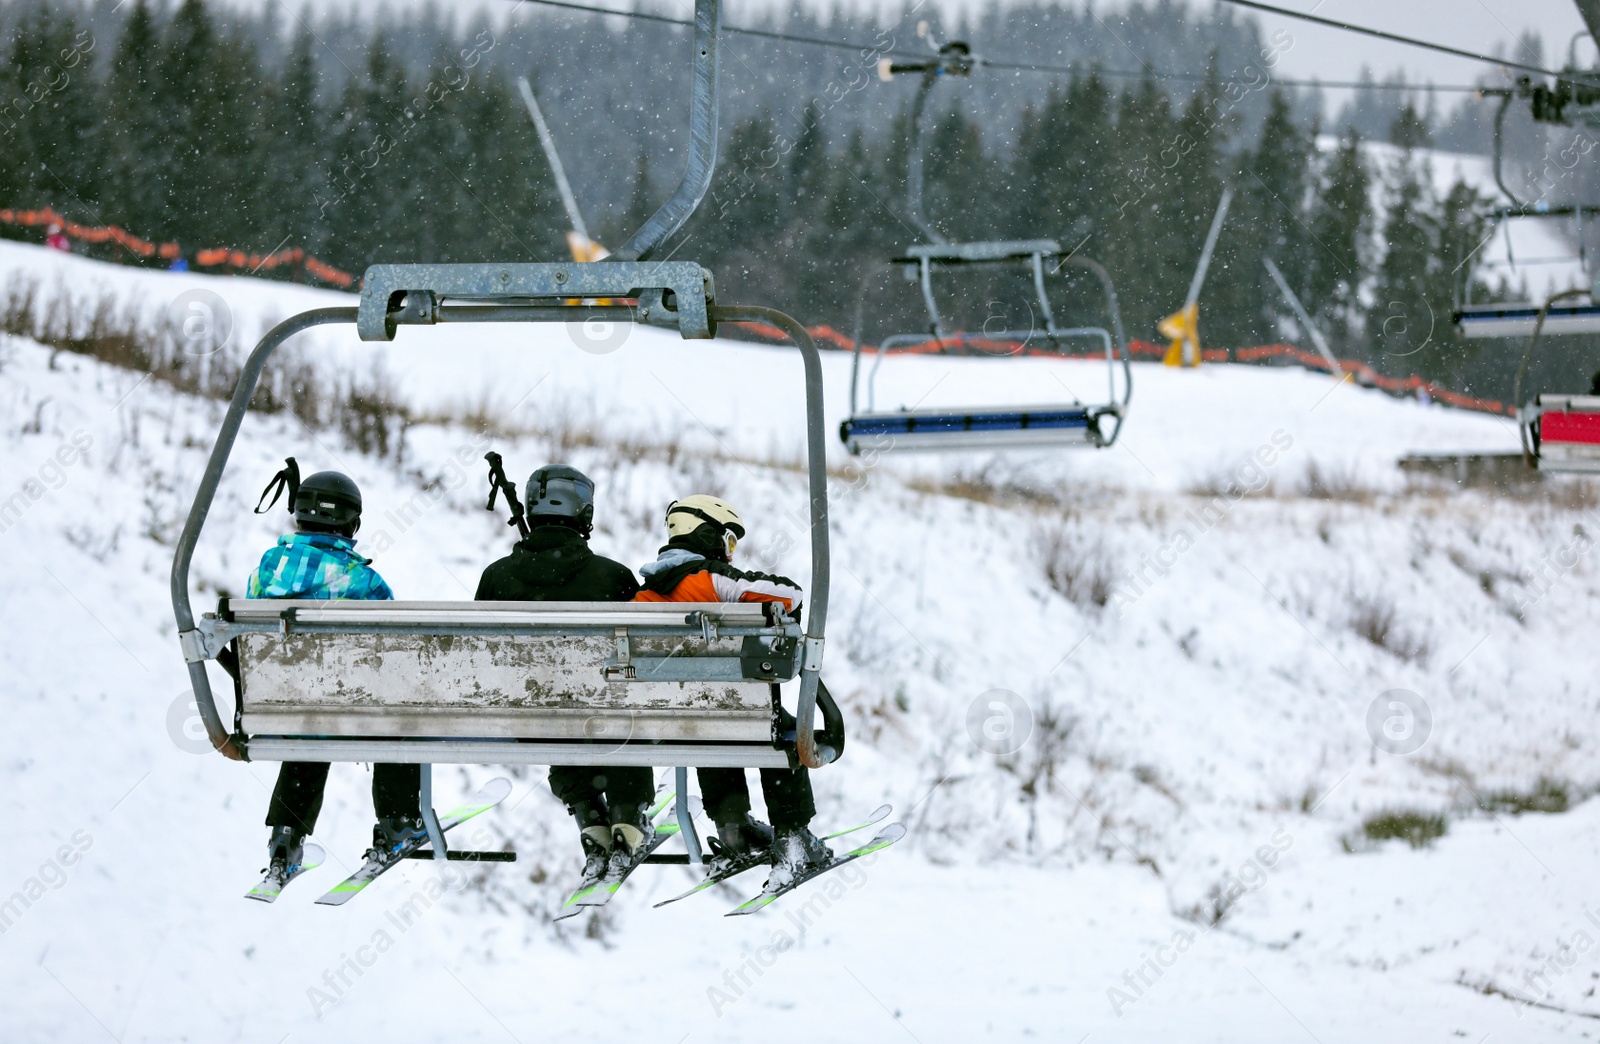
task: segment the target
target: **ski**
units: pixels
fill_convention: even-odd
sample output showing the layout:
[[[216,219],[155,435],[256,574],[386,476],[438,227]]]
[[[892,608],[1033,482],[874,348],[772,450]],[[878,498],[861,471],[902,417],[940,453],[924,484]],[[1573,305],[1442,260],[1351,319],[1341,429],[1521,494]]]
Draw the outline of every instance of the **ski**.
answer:
[[[403,860],[408,853],[424,847],[430,841],[424,833],[388,852],[380,855],[369,849],[367,856],[360,869],[315,901],[319,905],[339,906],[347,902],[380,876]],[[440,831],[447,831],[495,806],[508,796],[512,788],[510,781],[502,777],[490,781],[467,801],[439,818]]]
[[[557,921],[573,917],[587,909],[606,905],[631,873],[638,866],[664,842],[679,832],[680,827],[675,818],[653,825],[652,834],[631,863],[617,874],[609,870],[599,880],[581,884],[564,903],[561,912],[551,919]],[[656,800],[645,817],[653,822],[675,799],[675,791],[664,787],[658,790]]]
[[[288,884],[305,872],[321,865],[325,858],[325,850],[319,845],[312,842],[305,842],[302,847],[301,862],[289,868],[281,878],[268,870],[260,882],[245,894],[245,898],[270,903],[274,902]]]
[[[720,873],[710,875],[687,891],[655,904],[657,908],[682,900],[741,874],[756,866],[770,864],[769,852],[755,852],[735,861]],[[887,818],[893,806],[886,804],[877,809],[863,822],[822,836],[821,840],[830,840],[853,833],[874,825]]]
[[[724,916],[739,916],[752,914],[764,908],[779,898],[806,883],[845,864],[888,847],[904,837],[906,830],[902,824],[893,823],[878,832],[867,844],[852,850],[801,876],[787,885],[771,891],[764,889],[760,894],[737,907]]]

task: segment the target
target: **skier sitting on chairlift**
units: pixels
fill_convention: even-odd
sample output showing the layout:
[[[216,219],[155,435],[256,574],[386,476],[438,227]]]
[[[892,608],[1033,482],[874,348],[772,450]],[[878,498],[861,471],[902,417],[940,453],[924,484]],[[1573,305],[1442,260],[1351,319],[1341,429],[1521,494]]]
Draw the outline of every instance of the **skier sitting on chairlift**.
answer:
[[[525,507],[512,506],[515,522],[519,513],[526,517],[527,532],[509,554],[486,567],[475,596],[479,601],[632,601],[639,583],[628,566],[595,554],[588,546],[594,518],[594,482],[575,468],[554,463],[538,469],[527,479]],[[549,773],[550,788],[578,823],[585,862],[581,888],[599,881],[613,860],[625,867],[650,842],[652,830],[646,811],[653,798],[653,771],[644,767],[552,766]],[[508,500],[515,501],[514,489],[508,491]]]
[[[354,550],[363,505],[357,484],[342,472],[322,471],[300,480],[297,462],[289,457],[285,466],[265,488],[255,513],[271,510],[286,491],[296,528],[265,553],[247,582],[249,598],[393,600],[392,591],[367,560]],[[268,873],[286,881],[301,864],[304,838],[313,832],[321,807],[330,764],[326,762],[283,762],[265,820],[270,829]],[[425,832],[419,806],[420,766],[413,764],[378,764],[373,767],[372,795],[377,822],[372,833],[374,849],[390,850]],[[269,493],[273,499],[263,507]]]
[[[730,563],[737,544],[747,531],[735,508],[714,496],[697,494],[672,502],[665,517],[668,540],[656,560],[640,568],[645,582],[635,601],[728,602],[776,602],[797,619],[804,593],[798,584],[785,577],[739,570]],[[705,811],[717,826],[721,850],[707,864],[708,875],[714,876],[736,862],[749,860],[762,850],[773,867],[767,883],[768,889],[786,884],[812,867],[830,861],[833,852],[807,829],[816,809],[807,768],[759,770],[771,827],[753,818],[744,768],[701,768],[697,770]],[[794,730],[795,717],[780,707],[782,729]]]

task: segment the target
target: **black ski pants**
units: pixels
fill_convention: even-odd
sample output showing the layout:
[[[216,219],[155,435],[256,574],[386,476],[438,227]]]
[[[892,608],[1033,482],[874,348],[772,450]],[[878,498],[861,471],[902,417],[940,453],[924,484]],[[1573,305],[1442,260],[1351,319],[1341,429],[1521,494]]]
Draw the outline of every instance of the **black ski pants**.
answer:
[[[806,827],[815,815],[814,797],[807,768],[795,769],[760,769],[763,795],[771,825],[777,830]],[[745,768],[698,768],[697,773],[706,814],[718,825],[739,820],[750,812],[751,804]],[[795,717],[779,705],[780,728],[787,732],[796,728]]]
[[[799,828],[808,825],[815,814],[813,794],[807,768],[795,769],[762,768],[760,774],[763,794],[772,826],[777,829]],[[751,811],[751,801],[744,768],[698,768],[697,772],[704,806],[708,816],[717,824],[738,820]]]
[[[566,766],[551,766],[549,773],[549,781],[552,792],[575,815],[591,821],[580,822],[581,827],[610,825],[620,822],[631,822],[637,811],[648,807],[654,796],[653,770],[642,767]]]
[[[321,809],[330,764],[326,762],[283,762],[271,800],[265,823],[271,827],[292,826],[308,834],[312,833]],[[378,764],[373,766],[372,796],[376,818],[419,818],[420,764]]]

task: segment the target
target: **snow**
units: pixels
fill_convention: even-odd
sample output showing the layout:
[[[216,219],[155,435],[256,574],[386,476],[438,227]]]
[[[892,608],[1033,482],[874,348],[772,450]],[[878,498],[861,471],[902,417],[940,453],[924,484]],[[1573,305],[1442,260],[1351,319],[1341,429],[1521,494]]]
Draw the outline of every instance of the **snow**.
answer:
[[[1140,363],[1125,437],[1112,451],[850,461],[832,436],[848,397],[849,357],[825,357],[833,496],[833,584],[827,676],[852,723],[847,759],[815,774],[821,825],[833,827],[891,800],[908,839],[751,919],[720,917],[760,880],[651,911],[690,880],[681,868],[641,870],[604,918],[547,922],[577,867],[577,845],[539,770],[515,770],[507,803],[464,829],[473,845],[514,841],[520,862],[465,874],[408,864],[339,910],[311,905],[364,848],[372,816],[363,768],[336,766],[317,833],[331,859],[271,907],[240,900],[260,867],[273,765],[230,763],[197,745],[166,592],[173,537],[223,408],[89,359],[7,337],[0,348],[0,501],[31,488],[6,532],[0,793],[14,831],[0,858],[0,1021],[11,1040],[299,1040],[396,1039],[942,1040],[1183,1041],[1582,1039],[1597,1032],[1600,908],[1587,886],[1600,842],[1594,632],[1593,500],[1568,481],[1497,495],[1404,484],[1393,463],[1405,451],[1514,450],[1508,421],[1386,397],[1301,370],[1214,366],[1186,373]],[[484,509],[482,452],[496,447],[518,473],[560,455],[600,482],[598,550],[634,565],[653,557],[661,509],[672,496],[709,489],[737,503],[753,526],[742,561],[807,579],[798,361],[793,350],[636,330],[612,353],[585,353],[561,328],[405,329],[393,345],[364,345],[338,329],[305,334],[294,351],[341,380],[382,370],[416,416],[401,463],[364,456],[333,431],[310,431],[286,415],[247,421],[194,565],[197,606],[237,589],[284,519],[249,512],[283,455],[355,474],[370,506],[362,544],[402,598],[465,598],[508,534]],[[243,344],[272,320],[351,297],[264,281],[118,269],[17,244],[0,244],[0,272],[162,308],[180,291],[203,288],[224,298]],[[878,401],[1029,402],[1103,386],[1105,367],[1079,361],[888,359]],[[1381,809],[1444,813],[1449,833],[1417,851],[1396,840],[1350,855],[1341,842]],[[1020,751],[1000,757],[979,751],[967,723],[975,701],[980,725],[996,689],[1016,694],[1034,722]],[[1432,712],[1427,742],[1409,756],[1376,750],[1366,722],[1391,716],[1392,689],[1416,694]],[[1575,807],[1560,816],[1483,810],[1493,792],[1530,790],[1542,776],[1567,785]],[[1108,571],[1109,604],[1062,596],[1046,576],[1051,554],[1068,570]],[[436,773],[441,805],[502,769],[446,767]],[[1305,495],[1311,462],[1347,491],[1332,501]],[[1215,928],[1185,914],[1215,900],[1236,893]]]

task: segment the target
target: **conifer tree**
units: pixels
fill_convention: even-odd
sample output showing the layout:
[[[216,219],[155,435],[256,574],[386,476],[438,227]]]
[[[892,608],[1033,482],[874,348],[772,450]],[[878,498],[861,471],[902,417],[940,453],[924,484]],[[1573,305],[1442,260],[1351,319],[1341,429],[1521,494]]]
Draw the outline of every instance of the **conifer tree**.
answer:
[[[1321,160],[1317,177],[1318,187],[1311,202],[1310,233],[1314,248],[1306,252],[1301,301],[1329,339],[1346,345],[1360,327],[1358,292],[1368,265],[1368,243],[1372,229],[1371,196],[1371,177],[1361,151],[1359,137],[1352,131],[1345,132],[1336,148]]]
[[[1292,313],[1265,269],[1264,259],[1272,259],[1298,294],[1304,287],[1306,262],[1313,247],[1305,230],[1311,139],[1296,125],[1288,96],[1274,90],[1255,148],[1238,158],[1236,182],[1238,192],[1217,250],[1221,268],[1213,268],[1214,291],[1207,291],[1209,326],[1229,344],[1240,345],[1269,342],[1279,337],[1278,318]]]
[[[1177,122],[1172,114],[1170,98],[1147,76],[1119,96],[1116,121],[1117,163],[1111,196],[1115,209],[1105,233],[1108,249],[1104,262],[1109,266],[1123,301],[1124,318],[1129,337],[1155,339],[1157,322],[1181,304],[1200,242],[1193,237],[1192,222],[1178,212],[1174,197],[1175,186],[1160,155],[1177,140]]]
[[[155,236],[165,217],[165,192],[163,174],[173,163],[171,140],[163,129],[162,118],[155,105],[160,61],[160,35],[147,0],[136,0],[128,15],[111,60],[104,88],[106,116],[102,136],[105,156],[103,206],[104,222],[123,225],[141,236]]]
[[[203,0],[183,0],[163,33],[159,53],[159,67],[153,79],[152,105],[169,144],[161,158],[167,162],[150,173],[160,186],[161,216],[150,233],[164,240],[178,237],[205,240],[207,246],[227,243],[219,236],[224,230],[219,197],[225,175],[215,169],[213,155],[223,130],[222,91],[216,75],[222,57],[212,20]]]
[[[1428,295],[1427,278],[1430,264],[1436,261],[1436,246],[1429,218],[1433,203],[1425,170],[1412,153],[1404,152],[1393,162],[1387,175],[1389,198],[1381,228],[1384,250],[1376,275],[1373,300],[1367,319],[1368,359],[1390,371],[1415,364],[1414,356],[1450,323],[1448,314],[1440,315]]]
[[[281,224],[293,237],[290,244],[318,255],[325,251],[326,223],[317,203],[329,198],[327,167],[323,153],[327,118],[318,101],[319,74],[312,51],[315,39],[303,26],[291,44],[278,88],[268,93],[266,104],[268,111],[257,154],[259,200],[257,206],[265,225]]]

